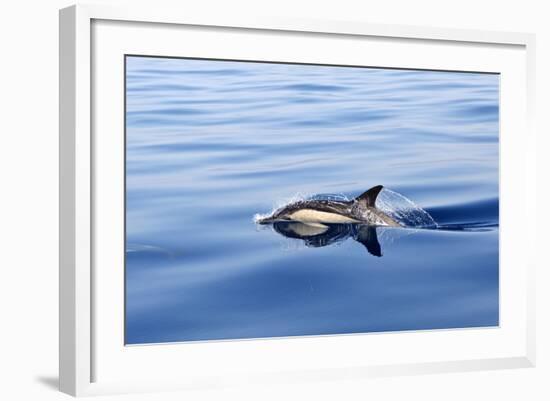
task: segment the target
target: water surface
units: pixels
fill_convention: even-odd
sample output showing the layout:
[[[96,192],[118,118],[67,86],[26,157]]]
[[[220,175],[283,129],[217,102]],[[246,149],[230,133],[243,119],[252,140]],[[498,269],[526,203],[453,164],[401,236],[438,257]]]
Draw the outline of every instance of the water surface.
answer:
[[[138,57],[127,57],[126,166],[126,343],[131,344],[207,340],[496,326],[499,322],[498,285],[498,75],[482,74]],[[411,219],[408,228],[376,228],[381,257],[373,254],[350,228],[332,228],[329,235],[285,235],[272,226],[260,227],[253,222],[254,214],[266,213],[292,199],[323,193],[353,198],[378,183],[385,186],[377,204],[383,208],[412,207],[412,218],[422,209],[437,222],[438,229],[419,229]],[[399,194],[414,202],[418,209],[406,204]]]

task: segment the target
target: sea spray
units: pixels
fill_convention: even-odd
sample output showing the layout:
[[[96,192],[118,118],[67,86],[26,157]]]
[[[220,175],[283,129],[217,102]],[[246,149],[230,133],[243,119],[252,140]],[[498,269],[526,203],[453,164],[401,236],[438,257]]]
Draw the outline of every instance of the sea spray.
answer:
[[[403,195],[397,192],[384,188],[376,200],[376,207],[406,227],[423,228],[438,228],[437,224],[430,214],[419,206]]]

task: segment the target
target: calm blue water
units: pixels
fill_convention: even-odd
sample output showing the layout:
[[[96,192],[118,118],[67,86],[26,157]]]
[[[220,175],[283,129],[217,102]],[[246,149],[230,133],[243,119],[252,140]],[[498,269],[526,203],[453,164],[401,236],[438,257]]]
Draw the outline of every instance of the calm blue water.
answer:
[[[127,344],[428,329],[494,326],[499,324],[498,249],[498,151],[499,79],[498,75],[133,57],[127,57],[126,338]],[[324,233],[305,227],[257,226],[252,219],[256,213],[268,213],[288,200],[319,194],[339,194],[351,198],[380,183],[386,187],[379,197],[379,207],[400,212],[414,226],[415,218],[431,215],[438,225],[437,229],[334,226]],[[371,252],[378,243],[381,256]]]

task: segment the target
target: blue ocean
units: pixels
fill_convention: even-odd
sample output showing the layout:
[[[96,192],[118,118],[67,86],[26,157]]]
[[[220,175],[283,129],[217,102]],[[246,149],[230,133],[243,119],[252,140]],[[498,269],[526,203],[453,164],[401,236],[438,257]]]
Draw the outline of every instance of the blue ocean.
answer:
[[[499,326],[499,76],[495,74],[293,64],[126,56],[126,344],[133,344],[463,328]],[[379,227],[340,223],[322,228],[299,224],[257,224],[258,218],[298,199],[350,200],[376,185],[384,185],[375,205],[399,221],[403,227]]]

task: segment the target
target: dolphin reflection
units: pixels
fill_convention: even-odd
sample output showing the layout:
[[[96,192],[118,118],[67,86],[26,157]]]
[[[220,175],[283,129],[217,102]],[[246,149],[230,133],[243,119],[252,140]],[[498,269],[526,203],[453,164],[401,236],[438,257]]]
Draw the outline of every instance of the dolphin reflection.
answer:
[[[305,245],[309,247],[322,247],[344,241],[349,238],[351,238],[365,246],[365,247],[370,254],[378,257],[382,257],[381,247],[377,235],[377,227],[365,224],[318,224],[312,225],[299,222],[293,222],[281,221],[272,223],[273,229],[278,233],[288,238],[300,239],[304,241]]]

